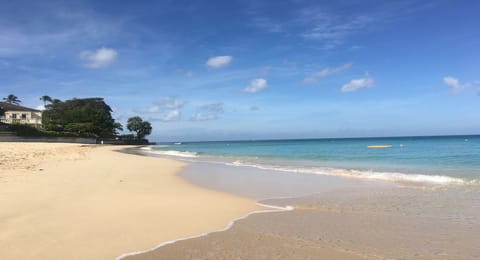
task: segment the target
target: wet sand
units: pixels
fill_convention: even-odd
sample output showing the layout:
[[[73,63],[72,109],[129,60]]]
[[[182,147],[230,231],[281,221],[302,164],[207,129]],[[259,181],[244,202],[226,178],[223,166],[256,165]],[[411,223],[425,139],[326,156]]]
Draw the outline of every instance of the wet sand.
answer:
[[[172,160],[147,157],[115,152],[122,147],[100,146],[86,146],[67,144],[33,143],[0,143],[0,259],[113,259],[124,253],[149,249],[163,242],[179,238],[193,236],[206,232],[223,229],[232,220],[260,208],[253,200],[192,185],[176,175],[185,164]]]
[[[480,251],[478,241],[480,234],[480,191],[478,187],[401,187],[396,185],[376,183],[360,183],[356,186],[348,179],[333,179],[323,176],[304,176],[231,168],[230,175],[225,167],[203,171],[209,167],[196,165],[181,174],[196,184],[203,184],[219,190],[231,189],[233,193],[248,194],[254,198],[297,194],[301,197],[263,200],[262,203],[281,206],[293,205],[296,210],[290,211],[252,215],[235,223],[231,229],[203,237],[182,241],[162,247],[149,253],[127,258],[128,259],[480,259]],[[275,178],[276,189],[271,187],[265,180]],[[240,170],[248,173],[243,177],[238,176]],[[315,194],[305,196],[300,194],[315,191]],[[239,184],[235,188],[232,183]],[[247,187],[241,186],[250,183]]]

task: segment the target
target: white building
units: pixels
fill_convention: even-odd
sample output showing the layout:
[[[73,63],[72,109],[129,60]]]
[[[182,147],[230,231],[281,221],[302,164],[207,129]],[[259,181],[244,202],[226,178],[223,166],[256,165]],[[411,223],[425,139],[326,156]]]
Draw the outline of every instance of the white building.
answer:
[[[42,125],[42,111],[21,106],[3,102],[0,102],[0,111],[4,111],[3,115],[0,113],[0,122],[2,123],[11,124],[16,123],[21,124]]]

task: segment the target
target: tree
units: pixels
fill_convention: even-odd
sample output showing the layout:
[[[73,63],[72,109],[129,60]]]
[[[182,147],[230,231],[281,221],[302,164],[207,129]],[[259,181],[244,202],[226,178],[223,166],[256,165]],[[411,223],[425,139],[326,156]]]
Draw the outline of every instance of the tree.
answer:
[[[44,105],[45,108],[47,103],[47,102],[52,103],[53,101],[53,100],[50,96],[46,95],[43,96],[39,98],[41,99],[39,100],[43,101]]]
[[[18,99],[18,97],[12,94],[9,95],[5,98],[2,99],[7,103],[11,104],[18,105],[21,103],[21,100]]]
[[[119,131],[123,131],[123,127],[122,124],[118,123],[119,122],[114,122],[115,134],[120,134],[116,131],[118,130]]]
[[[132,132],[135,132],[138,139],[142,139],[146,136],[150,134],[151,134],[152,128],[150,122],[146,121],[142,121],[144,120],[138,116],[136,116],[128,119],[127,124],[127,129]]]
[[[86,98],[84,99],[74,99],[63,101],[54,99],[51,104],[48,104],[42,115],[42,122],[45,129],[50,131],[65,132],[72,132],[80,134],[92,134],[98,137],[106,137],[115,135],[116,131],[120,125],[115,123],[115,121],[111,115],[112,109],[104,102],[103,98]]]

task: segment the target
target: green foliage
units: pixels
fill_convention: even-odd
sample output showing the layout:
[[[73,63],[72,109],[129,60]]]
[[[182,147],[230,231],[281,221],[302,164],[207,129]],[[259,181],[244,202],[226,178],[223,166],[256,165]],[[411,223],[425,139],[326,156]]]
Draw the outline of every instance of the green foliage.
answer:
[[[121,124],[117,122],[115,122],[114,125],[115,130],[115,134],[118,134],[118,131],[123,131],[123,127],[122,124]]]
[[[98,137],[103,136],[111,136],[115,134],[117,128],[122,125],[115,122],[111,115],[112,109],[104,102],[103,98],[88,98],[84,99],[75,99],[63,101],[55,99],[49,104],[47,105],[42,117],[43,128],[48,131],[65,132],[76,133],[80,135],[94,135]]]
[[[6,116],[5,115],[5,111],[3,107],[0,107],[0,117]]]
[[[10,124],[12,125],[8,125],[8,129],[15,131],[18,136],[27,137],[77,137],[92,138],[96,138],[96,135],[88,133],[78,134],[80,133],[72,132],[64,132],[48,131],[28,125],[22,124]]]
[[[94,129],[92,123],[69,123],[65,126],[64,130],[67,132],[72,132],[82,134],[86,133],[90,133],[94,131]]]
[[[150,134],[151,134],[152,128],[150,122],[146,121],[142,121],[144,120],[138,116],[136,116],[128,119],[127,124],[127,129],[132,132],[135,132],[138,139],[142,139],[146,136]]]
[[[41,97],[40,96],[40,100],[44,102],[44,105],[45,107],[47,102],[52,103],[53,101],[53,100],[50,96],[46,95],[45,95]]]
[[[21,100],[18,99],[18,97],[12,94],[11,94],[6,97],[2,99],[6,102],[6,103],[18,105],[21,103]]]
[[[127,121],[127,128],[129,131],[136,132],[138,128],[139,129],[142,122],[143,122],[142,118],[138,116],[136,116],[129,118]]]
[[[123,140],[131,140],[135,139],[135,135],[131,134],[122,134],[124,135],[120,135],[119,138]]]

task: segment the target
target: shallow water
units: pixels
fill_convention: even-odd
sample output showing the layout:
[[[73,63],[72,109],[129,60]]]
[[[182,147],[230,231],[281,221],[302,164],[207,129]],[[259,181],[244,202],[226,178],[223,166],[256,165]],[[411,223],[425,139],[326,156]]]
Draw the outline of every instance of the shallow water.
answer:
[[[189,181],[199,186],[235,194],[260,200],[271,198],[288,197],[296,197],[310,195],[315,193],[344,190],[375,188],[383,188],[394,187],[394,184],[386,182],[372,182],[346,178],[341,178],[334,176],[307,174],[301,174],[293,172],[282,172],[246,167],[236,167],[212,163],[191,163],[182,170],[180,175]]]
[[[447,185],[480,185],[480,136],[444,136],[442,137],[405,137],[383,138],[337,139],[305,140],[249,141],[235,142],[209,142],[166,144],[150,147],[150,152],[196,162],[212,162],[235,166],[240,166],[277,171],[307,173],[322,175],[342,176],[360,179],[383,180],[398,182],[408,182]],[[369,145],[392,145],[387,149],[368,149]]]

